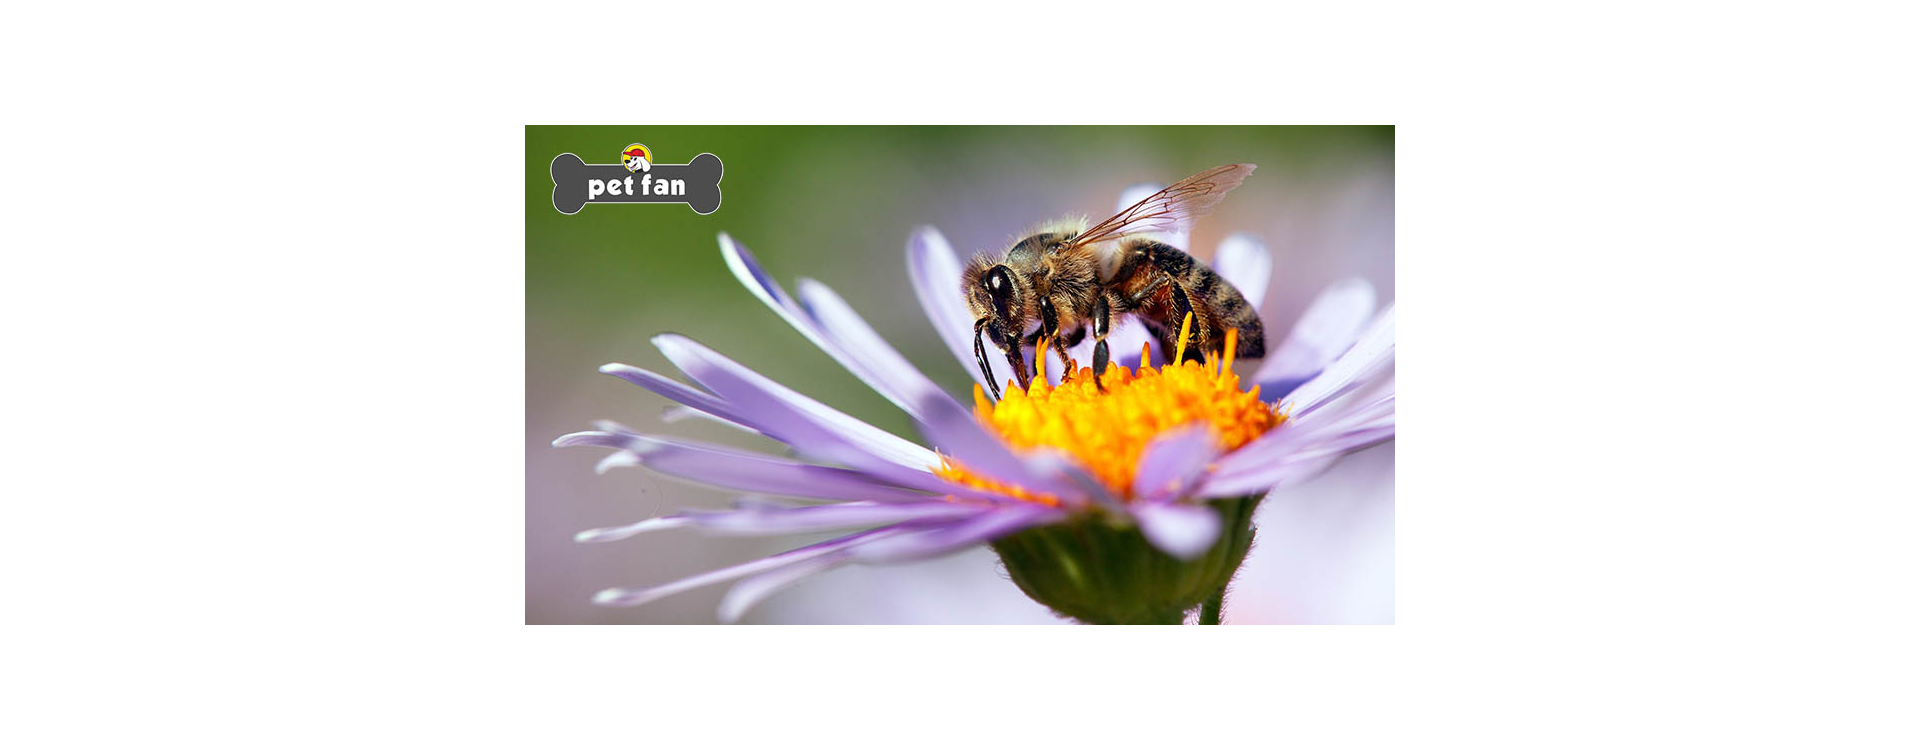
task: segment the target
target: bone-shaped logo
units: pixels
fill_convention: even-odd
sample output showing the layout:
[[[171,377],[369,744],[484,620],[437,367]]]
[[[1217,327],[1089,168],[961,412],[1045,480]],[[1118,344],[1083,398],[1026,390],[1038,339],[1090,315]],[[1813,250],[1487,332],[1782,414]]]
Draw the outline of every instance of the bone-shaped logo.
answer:
[[[650,169],[636,172],[621,164],[587,164],[573,153],[562,153],[550,163],[550,175],[553,185],[552,200],[556,209],[564,214],[576,214],[587,203],[685,203],[700,215],[712,214],[721,204],[720,182],[723,174],[722,160],[710,153],[701,153],[685,164],[651,164]]]

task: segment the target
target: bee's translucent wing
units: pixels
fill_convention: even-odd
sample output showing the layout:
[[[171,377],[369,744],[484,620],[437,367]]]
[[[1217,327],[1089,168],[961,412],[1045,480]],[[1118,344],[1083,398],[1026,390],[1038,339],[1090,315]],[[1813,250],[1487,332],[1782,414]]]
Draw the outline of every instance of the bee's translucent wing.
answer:
[[[1256,169],[1254,164],[1229,164],[1210,169],[1171,185],[1081,233],[1070,242],[1070,247],[1109,241],[1129,234],[1179,231],[1191,223],[1194,218],[1208,214],[1227,194]]]

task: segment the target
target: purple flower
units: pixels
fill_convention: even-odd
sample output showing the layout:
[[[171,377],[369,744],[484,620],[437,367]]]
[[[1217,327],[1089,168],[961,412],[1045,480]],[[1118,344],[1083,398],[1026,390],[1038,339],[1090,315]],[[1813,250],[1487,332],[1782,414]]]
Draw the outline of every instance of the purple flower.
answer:
[[[1317,298],[1251,377],[1257,387],[1243,393],[1226,363],[1152,367],[1136,359],[1150,336],[1137,322],[1118,325],[1108,339],[1119,357],[1120,382],[1140,382],[1136,401],[1102,412],[1101,404],[1060,395],[1047,410],[1033,411],[1075,374],[1053,360],[1030,394],[1013,389],[999,406],[986,403],[977,385],[971,411],[909,363],[827,286],[806,278],[796,284],[797,299],[768,276],[745,249],[723,233],[719,241],[726,264],[753,294],[812,342],[912,417],[930,448],[887,433],[760,375],[688,338],[664,333],[652,341],[696,386],[631,366],[609,363],[600,370],[660,394],[692,413],[762,434],[792,447],[794,459],[635,431],[612,423],[556,439],[555,446],[590,445],[613,449],[598,469],[635,465],[698,483],[754,494],[729,510],[696,510],[578,534],[579,542],[615,541],[648,531],[690,527],[713,534],[764,535],[850,531],[828,541],[650,588],[603,590],[595,603],[630,607],[703,585],[738,580],[720,606],[719,618],[730,623],[767,596],[806,576],[849,563],[882,563],[929,558],[992,542],[1021,588],[1057,611],[1087,621],[1166,621],[1166,609],[1200,601],[1189,592],[1115,605],[1132,595],[1115,581],[1188,579],[1186,589],[1222,590],[1251,543],[1251,508],[1271,491],[1313,477],[1343,455],[1394,437],[1393,306],[1376,313],[1373,288],[1358,278],[1335,284]],[[936,230],[924,226],[907,243],[907,271],[924,310],[962,369],[983,384],[972,351],[972,322],[959,292],[961,261]],[[1239,234],[1222,243],[1212,265],[1257,308],[1265,295],[1272,262],[1260,243]],[[1154,425],[1133,451],[1079,452],[1061,436],[1122,413]],[[1257,425],[1234,441],[1212,424],[1157,418],[1153,398],[1210,399]],[[1049,533],[1077,539],[1110,534],[1099,548],[1061,554]],[[792,505],[757,498],[760,494],[805,499]],[[1069,354],[1090,362],[1091,340]]]

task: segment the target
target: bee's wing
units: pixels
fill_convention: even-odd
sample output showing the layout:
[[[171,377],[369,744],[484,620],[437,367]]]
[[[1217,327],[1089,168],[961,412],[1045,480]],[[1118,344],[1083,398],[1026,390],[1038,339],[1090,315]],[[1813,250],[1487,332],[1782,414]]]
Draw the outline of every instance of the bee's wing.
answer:
[[[1208,214],[1224,197],[1227,192],[1238,186],[1256,167],[1252,164],[1229,164],[1210,169],[1185,179],[1154,194],[1079,234],[1068,245],[1074,247],[1103,242],[1131,234],[1154,232],[1175,232],[1187,225],[1196,217]]]

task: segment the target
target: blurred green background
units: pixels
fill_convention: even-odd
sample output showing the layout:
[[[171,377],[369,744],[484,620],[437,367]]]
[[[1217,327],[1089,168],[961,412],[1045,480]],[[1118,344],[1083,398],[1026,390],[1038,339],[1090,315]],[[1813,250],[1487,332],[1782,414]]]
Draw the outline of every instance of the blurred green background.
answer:
[[[647,341],[659,331],[683,333],[783,383],[889,431],[917,440],[909,420],[752,298],[725,269],[714,237],[724,230],[754,253],[782,285],[808,275],[832,286],[909,359],[957,395],[971,382],[929,327],[907,280],[903,247],[912,227],[933,224],[962,253],[1002,249],[1032,224],[1066,214],[1108,215],[1123,187],[1140,182],[1168,183],[1219,163],[1255,162],[1260,169],[1195,231],[1190,251],[1204,260],[1227,234],[1246,231],[1267,243],[1276,263],[1264,312],[1272,346],[1321,286],[1342,276],[1361,275],[1376,285],[1383,303],[1392,299],[1392,127],[895,127],[529,126],[526,134],[527,500],[527,621],[531,623],[711,622],[723,585],[633,609],[597,609],[588,600],[599,588],[657,583],[790,548],[805,540],[719,538],[667,531],[609,545],[576,545],[570,536],[581,529],[625,523],[685,507],[724,507],[734,495],[699,489],[632,468],[595,476],[596,450],[550,448],[552,438],[608,418],[640,429],[769,450],[771,442],[708,423],[659,424],[665,400],[595,370],[613,360],[679,376]],[[661,163],[681,163],[708,151],[724,160],[723,204],[705,217],[681,205],[590,205],[571,217],[552,208],[548,164],[558,153],[573,152],[589,163],[617,163],[622,147],[644,142]],[[957,585],[975,602],[985,595],[998,605],[871,612],[852,621],[1042,621],[1004,581],[981,583],[972,577],[993,575],[990,558],[968,557],[915,572],[915,589]],[[803,596],[804,583],[763,606],[749,621],[780,620],[779,599]]]

